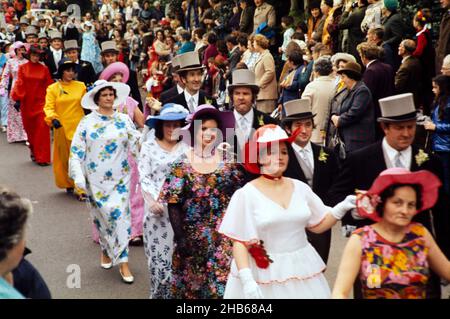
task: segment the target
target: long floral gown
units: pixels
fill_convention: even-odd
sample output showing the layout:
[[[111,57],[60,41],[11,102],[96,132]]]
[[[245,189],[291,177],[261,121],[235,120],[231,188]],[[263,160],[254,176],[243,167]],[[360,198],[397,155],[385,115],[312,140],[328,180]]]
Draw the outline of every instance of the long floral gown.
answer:
[[[164,215],[153,214],[146,202],[145,208],[144,223],[144,248],[148,263],[148,267],[150,275],[150,299],[167,299],[171,298],[171,272],[173,249],[173,232],[166,205],[164,205]],[[166,177],[170,171],[170,165],[186,151],[188,147],[185,143],[179,142],[170,152],[160,147],[156,140],[153,129],[147,134],[147,139],[142,145],[138,163],[139,173],[142,191],[151,195],[153,199],[157,200]]]
[[[14,108],[15,101],[10,98],[8,98],[8,106],[7,129],[7,141],[10,143],[26,141],[28,139],[23,124],[21,113]],[[13,88],[18,76],[18,72],[19,66],[23,64],[28,62],[28,60],[24,58],[20,59],[16,58],[13,58],[8,60],[5,66],[0,84],[0,88],[4,90],[9,97],[10,91],[8,91],[9,85],[12,89]],[[12,81],[11,86],[10,85],[11,79]]]
[[[91,215],[100,235],[100,244],[102,251],[110,257],[114,265],[128,261],[128,244],[131,234],[129,200],[130,170],[128,159],[128,154],[130,150],[135,157],[138,152],[138,146],[140,135],[127,115],[116,112],[110,116],[101,115],[96,110],[82,119],[72,140],[69,164],[69,175],[74,181],[85,179],[88,195],[92,206]]]
[[[174,298],[197,299],[217,299],[223,297],[232,258],[232,241],[217,232],[232,194],[243,185],[243,171],[234,163],[222,163],[213,173],[203,174],[196,171],[187,160],[185,153],[180,159],[173,164],[171,172],[168,176],[161,190],[160,199],[170,204],[178,204],[182,206],[182,215],[176,217],[182,225],[182,232],[187,236],[183,240],[189,243],[191,247],[187,257],[183,257],[187,252],[180,253],[176,244],[172,262],[172,293]],[[177,232],[173,224],[175,235]]]
[[[131,171],[130,192],[130,203],[131,225],[131,239],[138,237],[143,235],[144,201],[139,181],[139,174],[137,165],[136,161],[130,152],[128,160]],[[134,114],[135,110],[139,103],[131,97],[127,97],[126,102],[122,105],[117,108],[120,113],[126,114],[130,117],[131,121],[134,121]],[[93,240],[98,243],[99,241],[99,236],[95,225],[93,225]]]

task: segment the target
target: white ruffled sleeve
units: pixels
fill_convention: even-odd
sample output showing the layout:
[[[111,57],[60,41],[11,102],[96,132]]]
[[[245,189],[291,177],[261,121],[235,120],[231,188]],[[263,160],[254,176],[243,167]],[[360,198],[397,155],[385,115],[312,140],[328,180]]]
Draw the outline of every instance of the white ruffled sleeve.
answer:
[[[310,228],[316,226],[322,222],[326,216],[331,210],[331,208],[325,205],[318,195],[313,192],[311,188],[305,185],[304,188],[304,193],[306,198],[307,204],[310,210],[311,214],[307,227]]]
[[[236,191],[232,196],[225,215],[219,228],[219,232],[230,238],[230,239],[246,243],[252,241],[259,240],[259,238],[253,213],[252,215],[251,202],[246,198],[245,187]]]

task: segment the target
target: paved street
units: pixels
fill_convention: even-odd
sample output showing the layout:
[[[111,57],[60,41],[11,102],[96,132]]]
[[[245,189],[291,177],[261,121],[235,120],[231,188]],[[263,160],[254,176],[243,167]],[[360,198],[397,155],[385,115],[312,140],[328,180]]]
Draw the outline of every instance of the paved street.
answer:
[[[0,184],[15,190],[21,195],[33,201],[34,211],[27,236],[28,241],[27,245],[33,252],[28,258],[41,273],[47,283],[54,298],[148,298],[148,275],[145,256],[142,247],[131,247],[130,258],[130,263],[135,279],[135,284],[127,285],[121,282],[118,269],[104,270],[100,268],[100,248],[90,238],[91,227],[88,208],[85,203],[81,203],[55,187],[51,167],[39,167],[30,161],[27,147],[22,144],[8,144],[3,133],[0,137]],[[329,264],[326,274],[329,284],[333,285],[345,240],[340,233],[338,227],[335,226]],[[79,265],[81,272],[81,288],[67,288],[67,279],[70,274],[66,271],[71,269],[71,265]],[[445,293],[448,297],[449,288]]]

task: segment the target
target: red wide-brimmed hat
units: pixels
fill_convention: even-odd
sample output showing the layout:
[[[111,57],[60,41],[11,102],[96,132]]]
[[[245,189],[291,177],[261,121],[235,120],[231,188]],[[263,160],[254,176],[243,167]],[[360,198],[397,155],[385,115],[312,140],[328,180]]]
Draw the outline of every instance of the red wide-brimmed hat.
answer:
[[[246,143],[244,147],[244,161],[243,165],[245,169],[249,172],[253,174],[261,174],[259,165],[258,164],[259,154],[261,150],[265,148],[269,145],[275,143],[279,143],[284,142],[291,143],[295,140],[297,136],[299,131],[294,132],[290,137],[280,126],[273,124],[267,124],[257,129],[251,140]]]
[[[415,172],[411,172],[404,168],[391,168],[383,171],[374,181],[370,189],[359,198],[357,200],[357,207],[360,217],[369,218],[377,222],[381,220],[381,218],[376,210],[376,207],[379,202],[379,195],[387,188],[392,185],[399,184],[409,184],[420,185],[422,190],[421,195],[422,199],[422,203],[421,207],[417,208],[416,214],[420,212],[428,209],[434,206],[438,198],[438,194],[439,188],[442,184],[438,177],[429,171],[423,170]]]

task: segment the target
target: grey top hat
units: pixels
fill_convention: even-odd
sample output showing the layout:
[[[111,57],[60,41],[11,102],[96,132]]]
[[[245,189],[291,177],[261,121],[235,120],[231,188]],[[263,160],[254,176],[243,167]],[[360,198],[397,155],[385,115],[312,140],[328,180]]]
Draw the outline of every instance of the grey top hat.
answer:
[[[25,31],[25,34],[26,36],[33,35],[37,36],[38,33],[35,27],[31,26],[28,26]]]
[[[38,34],[38,39],[42,39],[46,38],[47,40],[48,37],[46,33],[44,32],[42,32]]]
[[[193,51],[178,55],[179,70],[178,68],[177,73],[179,73],[184,71],[197,70],[201,70],[206,68],[202,65],[200,61],[198,52]]]
[[[51,30],[50,32],[49,30],[49,34],[50,40],[59,39],[63,40],[62,39],[62,33],[58,31],[54,30]]]
[[[68,13],[66,12],[62,12],[60,15],[60,17],[69,17]]]
[[[102,49],[101,53],[113,52],[117,53],[119,52],[117,48],[116,43],[115,41],[106,41],[101,44],[101,49]]]
[[[401,122],[413,120],[417,119],[417,112],[414,104],[413,93],[405,93],[401,94],[392,96],[381,99],[379,99],[379,103],[381,111],[382,116],[377,119],[378,122]]]
[[[69,40],[64,42],[64,51],[74,50],[73,49],[79,50],[78,42],[75,40]]]
[[[240,69],[232,72],[232,84],[228,86],[228,89],[230,93],[234,88],[239,87],[248,87],[258,92],[259,92],[260,87],[256,84],[255,75],[253,71],[246,69]]]
[[[26,16],[22,16],[20,19],[20,22],[18,23],[23,24],[29,25],[29,20]]]
[[[297,99],[285,102],[283,106],[285,111],[285,115],[282,119],[282,125],[290,121],[297,120],[306,119],[315,117],[317,115],[312,113],[311,101],[307,97],[302,99]]]
[[[43,15],[39,15],[37,19],[38,21],[42,20],[46,20],[46,17]]]

